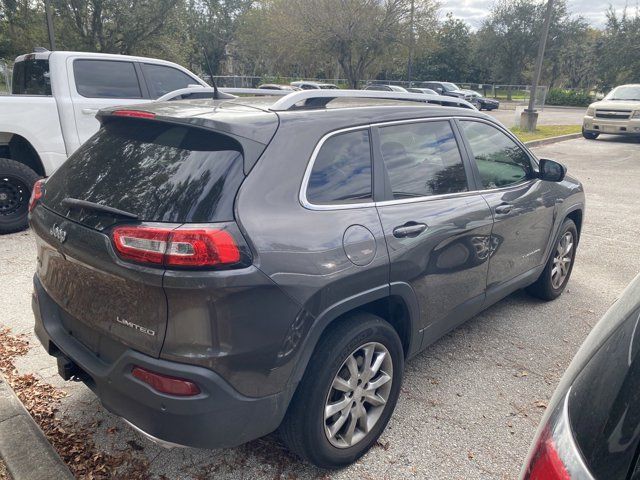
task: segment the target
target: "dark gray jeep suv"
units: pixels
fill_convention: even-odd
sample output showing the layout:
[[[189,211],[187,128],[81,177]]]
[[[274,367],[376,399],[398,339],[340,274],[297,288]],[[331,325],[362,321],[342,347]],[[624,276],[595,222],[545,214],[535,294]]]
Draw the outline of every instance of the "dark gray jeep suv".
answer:
[[[391,100],[380,92],[302,91],[275,100],[268,97],[180,101],[101,111],[102,128],[45,182],[36,185],[30,206],[30,223],[37,237],[38,256],[33,301],[36,334],[50,354],[57,356],[61,376],[81,378],[98,396],[105,407],[147,435],[164,442],[206,448],[235,446],[277,430],[291,450],[319,467],[338,467],[354,461],[370,448],[390,420],[401,386],[404,362],[467,319],[523,286],[547,301],[561,294],[570,276],[583,217],[583,187],[556,162],[537,159],[502,126],[475,110]]]

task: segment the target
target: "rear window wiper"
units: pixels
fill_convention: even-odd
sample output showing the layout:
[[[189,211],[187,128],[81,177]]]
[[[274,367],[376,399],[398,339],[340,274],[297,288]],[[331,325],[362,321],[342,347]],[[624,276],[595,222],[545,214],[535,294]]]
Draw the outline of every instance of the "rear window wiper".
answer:
[[[134,219],[138,219],[138,215],[126,211],[92,202],[69,197],[65,198],[61,203],[68,208],[80,208],[113,215]]]

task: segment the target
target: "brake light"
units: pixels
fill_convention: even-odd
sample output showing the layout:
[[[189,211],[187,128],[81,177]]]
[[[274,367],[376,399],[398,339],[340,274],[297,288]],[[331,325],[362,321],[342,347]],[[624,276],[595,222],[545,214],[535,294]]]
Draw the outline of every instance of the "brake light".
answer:
[[[526,480],[570,480],[571,476],[559,455],[554,442],[546,429],[542,434],[532,455],[525,477]]]
[[[30,212],[34,209],[38,202],[42,197],[44,193],[44,187],[45,179],[41,179],[36,181],[32,188],[30,199],[29,198],[28,211]]]
[[[240,249],[233,235],[224,229],[216,228],[202,228],[180,227],[176,228],[143,226],[122,226],[114,228],[112,235],[114,245],[121,258],[143,263],[159,265],[183,267],[213,267],[236,264],[241,260]]]
[[[117,110],[112,112],[113,115],[117,116],[135,118],[153,119],[157,116],[154,113],[145,111],[133,110]]]
[[[201,391],[197,384],[189,380],[179,378],[162,374],[145,369],[141,367],[135,366],[132,370],[132,375],[136,378],[150,386],[156,391],[167,394],[177,396],[193,396],[198,395]]]

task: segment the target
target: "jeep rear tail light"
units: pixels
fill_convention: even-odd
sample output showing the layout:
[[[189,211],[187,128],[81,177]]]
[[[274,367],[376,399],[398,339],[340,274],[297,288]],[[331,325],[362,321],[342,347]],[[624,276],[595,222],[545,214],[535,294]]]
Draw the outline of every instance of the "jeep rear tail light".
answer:
[[[44,187],[45,179],[40,179],[35,182],[32,188],[31,194],[28,205],[28,211],[31,212],[35,207],[44,194]]]
[[[121,258],[144,264],[163,265],[168,267],[203,268],[219,268],[227,266],[245,266],[247,262],[247,250],[241,240],[224,227],[180,226],[118,226],[113,229],[112,234],[113,245]]]
[[[132,370],[132,375],[139,380],[145,383],[158,392],[176,396],[193,396],[198,395],[201,391],[197,384],[189,380],[166,375],[151,371],[141,367],[135,366]]]

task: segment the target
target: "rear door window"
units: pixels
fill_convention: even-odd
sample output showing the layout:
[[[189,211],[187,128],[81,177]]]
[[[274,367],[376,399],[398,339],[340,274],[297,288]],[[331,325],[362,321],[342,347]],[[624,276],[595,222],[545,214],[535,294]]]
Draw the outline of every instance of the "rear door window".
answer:
[[[327,139],[322,146],[315,159],[309,180],[306,194],[307,200],[313,204],[340,204],[372,202],[372,175],[369,130],[360,130],[335,135]]]
[[[62,202],[67,197],[98,203],[138,215],[140,221],[183,222],[208,222],[233,220],[233,206],[236,193],[243,178],[243,157],[240,145],[227,136],[214,132],[183,126],[123,119],[107,123],[60,167],[47,182],[44,204],[63,215],[69,212]],[[78,220],[94,227],[105,225],[104,218],[97,218],[94,210]]]
[[[400,199],[456,193],[467,191],[468,187],[466,172],[456,140],[449,121],[433,121],[429,122],[405,124],[379,128],[381,151],[393,198]]]
[[[484,189],[491,189],[503,187],[519,183],[534,177],[530,157],[519,145],[500,130],[486,123],[471,121],[461,121],[460,124],[470,146],[478,168]]]
[[[201,83],[178,69],[163,65],[143,63],[142,68],[147,85],[149,88],[152,98],[157,98],[175,90],[186,88],[190,85]]]
[[[83,59],[74,61],[73,65],[76,88],[80,95],[90,98],[120,98],[124,99],[143,98],[137,74],[133,62],[121,61]]]

